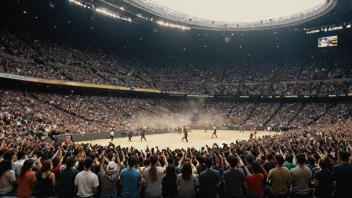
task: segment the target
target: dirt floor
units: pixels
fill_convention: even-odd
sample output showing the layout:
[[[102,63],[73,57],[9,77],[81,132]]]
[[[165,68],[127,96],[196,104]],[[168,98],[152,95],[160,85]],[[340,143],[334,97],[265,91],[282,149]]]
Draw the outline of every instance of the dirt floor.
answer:
[[[188,138],[189,142],[182,141],[183,134],[173,133],[158,134],[150,135],[146,135],[146,141],[141,142],[141,136],[132,136],[132,142],[128,142],[128,138],[114,138],[113,144],[128,147],[132,146],[138,150],[145,149],[148,144],[149,147],[153,147],[157,146],[162,149],[168,147],[171,149],[180,148],[194,147],[199,149],[206,145],[211,146],[215,143],[220,144],[225,143],[229,144],[238,140],[245,140],[249,139],[250,131],[241,132],[232,130],[217,130],[217,138],[212,138],[213,130],[208,130],[205,134],[204,130],[192,130],[192,132],[188,134]],[[104,145],[108,145],[111,139],[100,139],[98,140],[88,141],[84,141],[80,143],[88,143]],[[273,135],[277,132],[257,131],[257,137],[265,135]]]

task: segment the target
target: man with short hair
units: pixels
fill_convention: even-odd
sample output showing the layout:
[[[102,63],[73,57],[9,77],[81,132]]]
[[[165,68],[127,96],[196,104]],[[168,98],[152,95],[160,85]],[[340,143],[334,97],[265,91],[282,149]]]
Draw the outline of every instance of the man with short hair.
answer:
[[[140,171],[134,168],[137,163],[137,161],[135,157],[130,157],[128,160],[128,168],[126,168],[121,171],[120,178],[120,183],[122,186],[122,190],[121,197],[126,198],[138,198],[139,196],[139,187],[142,183],[142,179]]]
[[[217,188],[220,183],[221,183],[220,174],[217,170],[213,170],[212,165],[213,165],[213,161],[211,157],[210,158],[209,156],[204,159],[205,167],[206,165],[206,170],[200,173],[199,177],[200,189],[200,195],[202,198],[205,197],[217,197]]]
[[[294,157],[293,154],[288,154],[286,158],[286,160],[283,165],[285,167],[289,169],[287,170],[291,170],[291,169],[296,167],[296,165],[293,161]]]
[[[271,153],[267,153],[269,154],[266,154],[266,161],[263,165],[263,167],[268,174],[270,170],[276,167],[276,165],[274,161],[273,155]]]
[[[312,197],[311,193],[310,192],[309,183],[311,182],[312,178],[312,173],[310,169],[304,165],[305,161],[305,155],[303,154],[297,154],[296,158],[298,166],[290,170],[290,182],[292,186],[291,192],[290,193],[290,197],[293,198],[308,198]]]
[[[337,164],[333,167],[333,178],[336,183],[335,198],[344,198],[349,196],[351,192],[350,192],[352,185],[352,163],[349,162],[350,154],[349,152],[343,150],[339,150],[341,151],[338,151],[338,161],[342,162],[341,163]]]
[[[245,184],[245,175],[242,169],[238,169],[237,167],[239,159],[233,155],[229,155],[231,156],[228,156],[227,161],[230,165],[230,169],[224,172],[223,177],[223,181],[225,185],[225,190],[226,190],[225,194],[226,196],[224,197],[243,197],[242,187],[243,188]]]
[[[309,158],[308,156],[308,164],[307,166],[312,172],[315,167],[316,169],[316,164],[315,166],[316,161],[314,157],[310,156]]]
[[[88,157],[84,162],[84,164],[85,170],[77,174],[74,184],[75,184],[75,189],[79,188],[78,189],[78,196],[84,198],[93,197],[96,192],[97,194],[97,188],[99,185],[99,183],[97,175],[91,172],[91,169],[93,165],[93,163],[92,159]]]
[[[74,183],[75,181],[76,175],[79,173],[78,170],[74,169],[75,159],[76,158],[72,157],[68,159],[67,158],[66,167],[64,170],[60,171],[57,178],[58,192],[58,197],[61,198],[70,198],[75,197]]]
[[[276,156],[275,154],[276,163],[276,167],[270,170],[268,174],[267,181],[270,185],[270,197],[275,198],[286,198],[287,196],[287,185],[289,181],[289,170],[285,167],[282,166],[284,162],[283,156],[281,154],[277,154]]]

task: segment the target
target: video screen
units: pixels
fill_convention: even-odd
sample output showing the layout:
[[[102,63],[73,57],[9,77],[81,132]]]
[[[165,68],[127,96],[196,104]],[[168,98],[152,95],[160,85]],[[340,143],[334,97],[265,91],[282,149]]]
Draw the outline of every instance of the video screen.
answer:
[[[322,37],[318,38],[318,47],[331,47],[338,46],[338,36],[330,36],[328,37]]]

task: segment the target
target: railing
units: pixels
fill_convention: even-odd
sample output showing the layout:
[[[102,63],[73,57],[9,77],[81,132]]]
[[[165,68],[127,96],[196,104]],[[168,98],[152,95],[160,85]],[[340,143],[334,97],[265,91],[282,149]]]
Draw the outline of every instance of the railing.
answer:
[[[123,0],[128,3],[135,6],[159,16],[172,21],[175,21],[187,24],[192,25],[201,29],[218,29],[237,30],[254,29],[271,28],[269,27],[283,26],[287,24],[291,24],[306,20],[314,17],[321,14],[329,8],[335,5],[337,0],[328,0],[317,5],[312,8],[306,10],[299,13],[294,14],[287,16],[264,20],[260,21],[248,22],[233,22],[215,21],[201,18],[182,13],[166,7],[155,2],[151,0]]]

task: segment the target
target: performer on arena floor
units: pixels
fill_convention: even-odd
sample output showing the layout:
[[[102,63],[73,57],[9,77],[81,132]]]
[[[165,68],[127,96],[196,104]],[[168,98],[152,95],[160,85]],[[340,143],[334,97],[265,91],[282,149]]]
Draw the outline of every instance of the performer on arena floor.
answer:
[[[185,126],[183,128],[184,137],[182,139],[182,143],[184,138],[185,140],[186,138],[187,143],[188,141],[187,136],[188,138],[188,132]]]
[[[131,140],[132,136],[132,132],[131,129],[128,133],[128,136],[129,140],[127,141],[132,142],[132,138]]]
[[[205,134],[208,128],[207,124],[205,127]]]
[[[214,129],[213,127],[214,131],[212,135],[212,139],[214,135],[215,135],[217,139],[217,133],[216,135],[217,131],[215,126]]]
[[[243,126],[240,126],[240,132],[243,132],[244,134]]]
[[[110,132],[110,137],[112,142],[113,141],[114,135],[113,127]]]
[[[147,141],[145,137],[145,130],[143,128],[141,131],[141,143],[143,139],[146,141]]]

